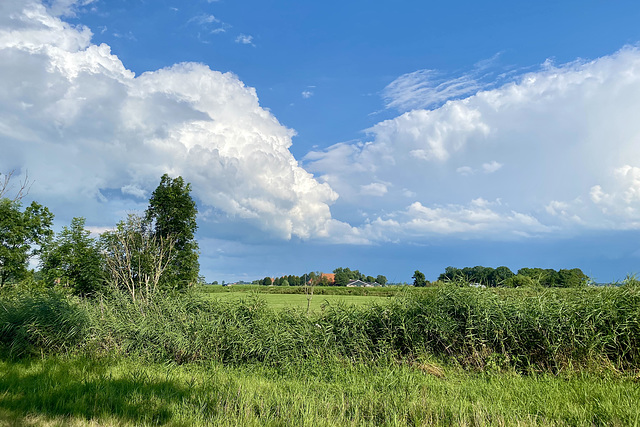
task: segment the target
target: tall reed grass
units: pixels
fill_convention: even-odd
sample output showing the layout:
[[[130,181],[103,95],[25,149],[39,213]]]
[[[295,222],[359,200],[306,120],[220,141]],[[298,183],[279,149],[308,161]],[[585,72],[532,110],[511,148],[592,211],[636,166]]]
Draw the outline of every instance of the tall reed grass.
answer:
[[[64,352],[74,348],[86,339],[90,320],[90,312],[80,306],[77,301],[70,300],[66,295],[52,290],[36,289],[28,290],[24,289],[19,292],[4,293],[0,299],[0,354],[6,357],[15,358],[46,352]]]
[[[308,316],[302,311],[269,309],[257,295],[237,300],[205,300],[194,294],[161,296],[148,303],[133,302],[124,295],[116,294],[91,301],[72,300],[54,292],[0,297],[0,349],[9,355],[20,356],[41,352],[79,352],[89,355],[107,354],[130,355],[156,361],[180,363],[210,360],[235,364],[258,362],[273,366],[281,366],[297,360],[349,359],[356,361],[374,361],[383,358],[415,359],[428,355],[480,370],[514,368],[520,372],[533,371],[556,372],[566,367],[605,366],[621,370],[640,368],[640,290],[637,286],[597,289],[502,291],[453,286],[447,286],[426,294],[410,293],[382,305],[358,306],[341,304],[324,306],[321,312]]]

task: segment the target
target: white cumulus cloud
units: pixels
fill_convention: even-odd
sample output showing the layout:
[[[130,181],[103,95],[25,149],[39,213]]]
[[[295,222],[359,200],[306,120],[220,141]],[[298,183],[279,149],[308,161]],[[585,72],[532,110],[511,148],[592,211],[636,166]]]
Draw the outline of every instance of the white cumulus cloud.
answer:
[[[636,116],[640,108],[640,49],[630,45],[613,54],[590,61],[579,61],[557,66],[547,62],[538,71],[525,74],[515,81],[459,99],[443,100],[476,90],[471,78],[461,78],[458,85],[448,85],[435,95],[430,84],[431,73],[422,71],[402,77],[384,92],[388,106],[412,110],[367,129],[368,141],[354,144],[337,144],[325,150],[312,152],[305,157],[306,168],[320,176],[342,195],[333,210],[347,218],[348,206],[358,206],[365,214],[365,221],[349,216],[349,221],[371,239],[426,238],[430,235],[473,235],[485,238],[507,238],[511,236],[566,235],[589,229],[639,229],[640,225],[640,123]],[[391,182],[386,193],[377,198],[365,200],[361,190],[373,182]],[[489,206],[479,206],[474,200],[501,200]],[[429,110],[416,107],[434,104],[440,98],[442,106]],[[407,193],[412,195],[413,203],[407,203]]]
[[[192,183],[193,195],[200,201],[205,230],[208,224],[248,224],[269,234],[285,238],[296,236],[304,238],[324,237],[341,224],[331,218],[329,207],[338,197],[328,184],[319,182],[300,166],[289,150],[294,132],[280,124],[272,114],[260,106],[255,90],[246,86],[233,74],[214,71],[202,64],[185,63],[135,76],[106,45],[93,45],[89,29],[68,25],[37,1],[5,0],[0,8],[0,170],[28,171],[34,182],[30,196],[48,206],[63,220],[82,215],[94,227],[107,226],[129,209],[144,209],[147,197],[158,183],[161,174],[180,175]]]

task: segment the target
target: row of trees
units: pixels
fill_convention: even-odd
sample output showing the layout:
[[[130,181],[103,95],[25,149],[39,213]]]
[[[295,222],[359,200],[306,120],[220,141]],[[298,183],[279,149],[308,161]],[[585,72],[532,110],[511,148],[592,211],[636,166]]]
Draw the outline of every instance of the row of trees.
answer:
[[[313,271],[300,276],[292,275],[284,276],[277,278],[266,277],[260,280],[253,281],[253,284],[268,286],[304,286],[309,284],[313,285],[330,286],[345,286],[350,282],[354,280],[360,280],[369,283],[376,283],[383,286],[387,283],[387,278],[383,275],[379,275],[375,278],[372,276],[363,275],[360,271],[341,267],[333,270],[333,275],[329,275]]]
[[[195,237],[197,208],[190,195],[191,186],[180,177],[173,179],[165,174],[150,199],[148,207],[143,215],[131,214],[109,231],[103,233],[95,240],[86,229],[84,218],[73,218],[69,227],[64,227],[57,236],[51,230],[54,215],[46,208],[35,202],[23,210],[21,202],[26,181],[21,187],[17,195],[12,198],[4,197],[0,198],[0,287],[23,280],[29,275],[28,266],[29,259],[37,255],[40,259],[40,275],[46,284],[69,287],[76,295],[90,296],[109,286],[126,290],[135,299],[146,299],[159,290],[182,288],[197,281],[199,272],[198,247]],[[6,196],[10,174],[5,176],[1,196]]]
[[[579,268],[558,270],[537,268],[521,268],[517,273],[513,273],[508,267],[503,266],[495,268],[479,266],[467,267],[461,269],[453,267],[447,267],[444,273],[439,275],[438,281],[460,281],[479,284],[489,287],[512,287],[538,285],[545,287],[578,287],[588,284],[589,278]]]

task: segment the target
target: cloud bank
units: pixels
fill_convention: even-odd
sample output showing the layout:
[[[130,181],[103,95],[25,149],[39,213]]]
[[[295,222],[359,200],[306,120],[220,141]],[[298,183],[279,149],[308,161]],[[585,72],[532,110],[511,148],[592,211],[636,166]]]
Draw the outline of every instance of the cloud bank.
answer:
[[[0,171],[27,170],[35,182],[30,195],[51,208],[63,221],[82,214],[95,229],[113,224],[126,210],[143,209],[161,174],[181,175],[190,183],[200,204],[200,224],[206,238],[223,229],[225,239],[242,239],[255,232],[263,237],[318,239],[335,243],[426,242],[440,238],[505,240],[554,236],[569,236],[593,230],[638,230],[640,221],[640,50],[628,46],[607,57],[556,66],[550,63],[507,84],[488,83],[483,63],[459,78],[445,79],[425,69],[399,77],[383,91],[383,103],[401,113],[367,128],[365,142],[335,144],[322,151],[311,151],[300,165],[289,150],[295,132],[280,124],[271,112],[261,107],[255,90],[244,85],[234,74],[215,72],[204,64],[184,63],[135,76],[105,44],[94,45],[89,28],[71,25],[60,19],[92,1],[57,0],[46,6],[35,0],[5,0],[0,5]]]
[[[300,166],[289,150],[294,132],[281,125],[270,112],[260,107],[255,90],[246,86],[233,74],[216,72],[201,64],[184,63],[136,76],[110,50],[110,46],[91,44],[91,31],[84,26],[73,27],[57,16],[69,12],[79,3],[66,0],[53,2],[49,8],[37,1],[7,0],[0,7],[0,139],[2,147],[0,170],[27,170],[37,184],[32,187],[31,196],[49,206],[62,218],[84,214],[97,226],[111,223],[124,210],[143,207],[162,174],[181,175],[192,184],[194,195],[202,204],[203,219],[219,223],[248,223],[269,235],[288,239],[294,236],[303,238],[328,236],[329,230],[336,225],[328,208],[338,196],[327,184],[318,182]]]
[[[526,236],[568,236],[590,230],[623,230],[640,228],[640,121],[636,118],[640,107],[640,52],[637,47],[626,47],[613,54],[590,62],[580,61],[559,66],[546,63],[539,71],[526,74],[511,83],[458,100],[451,100],[432,110],[417,108],[377,124],[367,130],[369,141],[357,144],[336,144],[323,151],[310,152],[305,159],[307,169],[318,174],[341,195],[333,212],[346,212],[345,204],[360,206],[359,215],[345,216],[368,239],[379,241],[424,241],[437,236],[451,236],[499,239],[511,239]],[[421,71],[400,77],[383,93],[388,106],[401,108],[432,104],[451,94],[455,96],[475,87],[475,81],[467,76],[444,85],[436,92],[423,80],[428,73]]]

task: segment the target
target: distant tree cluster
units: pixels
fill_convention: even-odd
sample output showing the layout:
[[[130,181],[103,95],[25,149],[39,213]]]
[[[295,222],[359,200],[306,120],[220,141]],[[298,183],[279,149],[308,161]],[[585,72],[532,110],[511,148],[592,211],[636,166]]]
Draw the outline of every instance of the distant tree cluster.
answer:
[[[377,275],[377,277],[366,275],[357,270],[352,270],[348,268],[344,268],[336,268],[333,272],[335,276],[334,283],[337,286],[345,286],[351,281],[356,280],[360,280],[367,283],[376,283],[383,286],[387,284],[387,278],[383,275]]]
[[[25,279],[28,275],[28,263],[31,258],[41,253],[44,245],[53,235],[51,228],[53,220],[53,214],[45,207],[37,203],[33,202],[23,210],[21,201],[19,197],[14,199],[0,198],[0,288],[7,284]]]
[[[517,273],[513,273],[508,267],[503,266],[495,268],[479,266],[467,267],[461,269],[453,267],[447,267],[444,273],[439,275],[438,280],[447,282],[454,281],[460,281],[470,283],[475,283],[489,287],[513,287],[537,285],[545,287],[577,287],[585,285],[589,279],[579,268],[569,269],[562,269],[557,271],[553,269],[531,268],[521,268]]]
[[[332,274],[323,273],[316,271],[312,271],[299,276],[295,275],[289,275],[276,278],[268,277],[252,282],[256,284],[268,286],[272,285],[277,286],[304,286],[308,284],[326,286],[346,286],[350,281],[359,280],[372,284],[376,283],[383,286],[387,284],[387,278],[383,275],[379,275],[375,277],[363,274],[358,271],[340,267],[335,269]]]
[[[304,278],[300,276],[293,275],[289,275],[276,278],[266,277],[260,280],[253,281],[253,284],[268,286],[274,285],[275,286],[302,286],[304,283]],[[238,282],[238,284],[242,284],[245,282]]]

